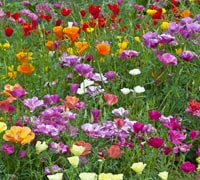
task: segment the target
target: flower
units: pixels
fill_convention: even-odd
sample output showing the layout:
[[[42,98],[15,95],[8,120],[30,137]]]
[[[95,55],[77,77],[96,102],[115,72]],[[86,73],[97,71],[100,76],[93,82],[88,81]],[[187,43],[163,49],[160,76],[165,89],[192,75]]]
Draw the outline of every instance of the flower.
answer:
[[[42,141],[37,141],[35,146],[36,150],[36,154],[39,154],[44,151],[48,148],[48,146],[45,141],[41,142]]]
[[[64,101],[65,105],[65,106],[67,110],[71,109],[75,109],[78,102],[79,102],[79,98],[78,98],[74,96],[66,96],[65,99],[65,103]]]
[[[141,93],[145,92],[145,88],[140,86],[136,86],[135,88],[134,86],[134,91],[137,93]]]
[[[96,109],[91,109],[90,112],[92,116],[92,121],[95,123],[99,122],[101,119],[100,115],[101,111],[102,110]]]
[[[133,69],[129,71],[129,74],[132,75],[137,75],[141,74],[141,73],[140,69]]]
[[[9,72],[7,74],[10,79],[16,79],[17,75],[17,71],[14,70],[14,65],[10,65],[12,66],[8,66],[8,68]]]
[[[8,27],[4,29],[5,34],[8,38],[9,37],[13,34],[14,31],[13,28],[9,27]]]
[[[180,54],[180,56],[183,60],[187,61],[190,61],[196,58],[198,56],[193,52],[188,50],[184,50],[186,51],[182,51]]]
[[[114,159],[120,156],[122,153],[119,146],[117,145],[113,145],[109,148],[106,148],[107,152],[108,152],[108,156],[113,159]]]
[[[125,60],[138,56],[139,54],[137,51],[133,50],[122,50],[122,52],[119,57],[121,60]]]
[[[2,101],[0,101],[0,108],[3,113],[10,112],[11,111],[10,107],[11,109],[10,103],[11,103],[16,99],[13,97],[8,97],[8,98]]]
[[[128,88],[122,88],[120,91],[125,95],[130,94],[128,93],[133,92],[133,90]]]
[[[190,138],[194,140],[195,139],[198,137],[199,133],[199,131],[197,130],[193,130],[193,128],[190,132]]]
[[[185,161],[183,164],[182,163],[180,167],[182,171],[183,170],[185,172],[186,172],[190,173],[195,172],[196,168],[196,166],[190,162],[189,161]]]
[[[54,49],[54,42],[52,41],[48,41],[45,43],[45,47],[47,47],[49,51],[53,51]]]
[[[32,61],[32,52],[22,51],[20,51],[20,52],[16,54],[16,56],[17,60],[21,62],[22,63],[26,63],[30,61],[31,59]]]
[[[62,180],[63,178],[63,173],[57,173],[53,175],[47,175],[48,180]]]
[[[29,127],[13,126],[9,129],[11,130],[6,130],[4,135],[3,138],[6,141],[14,142],[15,143],[19,143],[23,145],[28,143],[32,141],[35,137],[35,135],[31,130]]]
[[[79,174],[79,178],[82,180],[97,180],[97,174],[93,172],[84,172]]]
[[[75,145],[84,147],[84,151],[82,152],[81,156],[83,156],[87,155],[91,153],[91,144],[89,143],[84,142],[86,141],[80,140],[82,141],[77,141],[74,143]]]
[[[162,30],[167,30],[170,24],[169,22],[162,22],[162,24],[160,26]]]
[[[30,63],[22,63],[21,65],[17,66],[17,71],[18,71],[25,75],[28,75],[34,72],[35,71],[35,67]]]
[[[67,158],[70,164],[75,168],[77,168],[79,163],[79,157],[77,156],[71,156],[73,157],[69,157]]]
[[[5,154],[9,155],[14,153],[14,146],[9,144],[3,144],[1,147],[1,151]]]
[[[104,93],[104,100],[105,100],[107,105],[110,106],[111,106],[117,103],[118,101],[118,97],[116,95],[112,94],[110,94],[106,93],[105,95]]]
[[[2,122],[0,122],[0,133],[6,130],[7,128],[7,127],[6,123]]]
[[[136,162],[138,163],[133,163],[131,167],[131,169],[137,173],[138,174],[142,174],[142,172],[144,169],[146,165],[147,164],[145,164],[142,162]]]
[[[75,46],[77,47],[79,55],[80,54],[81,54],[85,52],[85,51],[89,46],[88,42],[84,42],[86,41],[82,42],[75,42]]]
[[[152,121],[156,121],[161,117],[161,113],[159,111],[155,110],[148,112],[149,117]]]
[[[155,148],[161,148],[159,147],[163,146],[164,142],[162,138],[157,137],[153,137],[148,140],[148,145],[151,146]]]
[[[74,26],[72,27],[65,27],[63,30],[63,32],[66,36],[68,38],[72,41],[77,41],[79,37],[79,33],[80,29],[78,27]]]
[[[71,149],[70,150],[72,154],[76,156],[80,156],[85,150],[85,147],[81,146],[80,146],[73,144]]]
[[[162,180],[167,180],[168,178],[168,172],[166,171],[162,171],[164,172],[160,172],[158,175],[161,179]]]
[[[164,53],[161,55],[157,55],[157,56],[160,62],[161,61],[163,64],[168,65],[177,65],[177,58],[169,53]]]
[[[96,46],[96,48],[98,52],[98,54],[104,56],[109,54],[110,52],[110,45],[107,43],[106,43],[102,42],[104,43],[98,43]]]
[[[38,97],[35,97],[34,95],[34,97],[23,100],[23,104],[28,108],[30,109],[30,112],[34,112],[37,108],[43,106],[44,105],[44,101],[42,100],[38,100]]]
[[[24,158],[26,155],[26,151],[24,150],[20,150],[18,154],[19,156],[19,158]]]

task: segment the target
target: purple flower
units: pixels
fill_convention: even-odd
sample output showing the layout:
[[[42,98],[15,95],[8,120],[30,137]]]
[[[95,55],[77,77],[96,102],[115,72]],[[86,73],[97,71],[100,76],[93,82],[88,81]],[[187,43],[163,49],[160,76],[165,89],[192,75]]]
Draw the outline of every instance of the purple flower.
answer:
[[[22,88],[23,89],[18,88],[14,88],[10,93],[13,97],[18,98],[22,98],[28,93]]]
[[[155,31],[155,33],[151,32],[148,32],[142,36],[142,38],[144,42],[146,47],[149,48],[156,48],[157,46],[160,42],[159,37],[158,39],[158,35]]]
[[[88,64],[77,64],[74,66],[74,70],[81,76],[85,76],[83,77],[88,78],[93,74],[93,68]]]
[[[61,168],[56,164],[55,164],[50,167],[45,167],[45,173],[44,171],[45,175],[55,174],[53,173],[61,172],[64,170]]]
[[[144,11],[145,9],[145,7],[143,5],[135,4],[134,7],[137,11]]]
[[[24,0],[22,3],[23,6],[27,6],[31,3],[28,1]]]
[[[195,172],[196,168],[196,166],[190,162],[189,161],[185,161],[180,167],[182,171],[183,170],[185,172],[190,172],[188,173]]]
[[[120,56],[118,57],[122,60],[126,60],[137,56],[140,54],[136,51],[132,50],[122,50],[122,52]]]
[[[70,132],[70,136],[72,137],[77,135],[78,133],[77,129],[73,126],[71,124],[69,128]]]
[[[94,123],[96,123],[100,121],[101,120],[100,116],[101,110],[97,109],[94,109],[90,110],[92,117]]]
[[[91,54],[90,54],[86,56],[86,60],[90,62],[92,59],[93,61],[94,56]]]
[[[171,34],[174,34],[179,32],[180,28],[179,24],[178,24],[175,22],[171,22],[168,28],[168,32]]]
[[[175,37],[170,35],[171,34],[163,34],[159,35],[159,43],[164,44],[168,44],[173,42],[177,39]]]
[[[198,137],[199,133],[199,131],[197,130],[193,130],[193,128],[190,132],[190,138],[194,140],[195,139]]]
[[[14,146],[9,144],[3,144],[1,147],[2,152],[5,154],[9,155],[14,153]]]
[[[200,21],[200,14],[197,14],[196,17],[196,19],[199,23]]]
[[[112,113],[117,116],[124,117],[128,117],[129,113],[127,109],[126,111],[123,107],[119,107],[121,108],[115,109],[113,110]]]
[[[161,113],[159,111],[155,110],[148,112],[148,114],[150,118],[152,121],[156,121],[161,117]]]
[[[30,112],[34,112],[36,108],[41,107],[43,104],[44,106],[44,101],[43,100],[39,100],[37,99],[39,98],[34,96],[33,98],[25,99],[23,102],[24,105],[30,109]]]
[[[44,104],[49,105],[53,104],[57,104],[59,101],[59,95],[57,94],[52,95],[48,94],[44,96]]]
[[[54,6],[56,9],[60,9],[61,8],[61,4],[59,3],[55,3]]]
[[[113,71],[109,71],[105,73],[104,76],[108,79],[112,81],[112,79],[113,81],[115,77],[115,73]]]
[[[117,4],[120,5],[122,4],[122,0],[117,0]]]
[[[19,156],[20,158],[24,158],[26,155],[26,151],[24,150],[20,150],[19,152]]]
[[[53,142],[50,142],[49,147],[51,149],[55,151],[57,155],[58,154],[60,153],[65,154],[70,152],[70,148],[62,142],[57,143]]]
[[[160,61],[164,64],[167,65],[177,65],[177,58],[169,53],[165,53],[161,55],[157,55],[157,57],[159,60]]]
[[[196,58],[197,56],[195,53],[188,50],[184,50],[186,51],[183,51],[180,55],[181,58],[186,61],[190,61]]]
[[[186,139],[186,135],[182,134],[180,131],[174,130],[169,130],[168,133],[168,141],[172,142],[175,146],[176,145],[181,144],[184,139]]]
[[[62,56],[62,57],[60,62],[61,66],[74,66],[79,63],[80,63],[81,58],[77,56],[73,55],[69,55],[66,53],[65,52]]]

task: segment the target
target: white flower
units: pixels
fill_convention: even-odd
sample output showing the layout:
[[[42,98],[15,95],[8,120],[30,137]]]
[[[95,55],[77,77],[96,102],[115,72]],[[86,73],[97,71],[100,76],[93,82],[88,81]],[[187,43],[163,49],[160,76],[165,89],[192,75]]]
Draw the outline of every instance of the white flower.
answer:
[[[67,158],[70,164],[75,168],[77,168],[79,163],[79,156],[71,156],[73,157],[69,157]]]
[[[85,79],[80,85],[81,88],[85,88],[89,86],[94,84],[94,81],[92,81],[89,79]]]
[[[71,149],[70,150],[72,154],[76,156],[80,156],[85,150],[85,147],[81,146],[80,146],[73,144]]]
[[[68,26],[70,29],[73,25],[73,22],[68,22]]]
[[[48,180],[62,180],[63,178],[63,173],[58,173],[51,175],[47,175]]]
[[[140,69],[133,69],[129,71],[129,74],[133,75],[137,75],[142,73],[141,72]]]
[[[38,141],[37,141],[35,146],[36,150],[36,154],[40,154],[41,152],[46,150],[48,147],[48,146],[44,140],[44,142]]]
[[[164,172],[160,172],[158,175],[161,179],[162,180],[167,180],[168,178],[168,172],[166,171],[162,171]]]
[[[141,93],[145,92],[145,88],[140,86],[136,86],[135,88],[134,86],[134,91],[137,93]]]
[[[122,87],[121,92],[126,95],[130,93],[131,91],[131,89],[127,88],[123,88]]]
[[[81,180],[97,180],[97,174],[92,172],[82,172],[84,173],[80,173],[79,176]]]

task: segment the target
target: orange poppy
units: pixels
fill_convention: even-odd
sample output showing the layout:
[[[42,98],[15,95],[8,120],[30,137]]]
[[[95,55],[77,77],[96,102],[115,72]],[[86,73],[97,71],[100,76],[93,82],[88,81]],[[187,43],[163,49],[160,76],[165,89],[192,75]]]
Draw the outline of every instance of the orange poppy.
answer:
[[[78,53],[82,54],[88,47],[89,46],[87,42],[76,42],[75,45],[77,47],[78,51]]]
[[[50,51],[54,50],[54,45],[53,41],[49,41],[45,43],[45,45],[48,49]]]
[[[11,130],[6,130],[4,135],[3,138],[6,141],[14,142],[15,143],[19,143],[23,145],[28,143],[32,141],[35,137],[35,135],[31,130],[29,127],[13,126],[9,129]]]
[[[56,35],[56,39],[62,39],[63,35],[63,27],[61,26],[55,26],[53,29],[53,33],[57,34]]]
[[[73,41],[73,42],[78,40],[79,36],[79,33],[80,29],[78,27],[74,26],[72,27],[66,27],[63,29],[63,33],[72,41]]]
[[[114,159],[120,156],[122,153],[119,146],[117,145],[113,145],[109,148],[106,148],[107,152],[109,157]]]
[[[76,107],[77,102],[78,104],[79,99],[77,97],[73,96],[66,96],[65,100],[65,104],[66,110],[73,109],[77,108]]]
[[[98,52],[98,54],[104,56],[109,54],[110,52],[110,45],[105,43],[100,43],[96,45],[96,48]]]
[[[24,63],[23,64],[18,66],[17,68],[17,72],[18,71],[25,75],[28,75],[35,71],[35,68],[32,64]]]
[[[110,106],[111,106],[117,103],[118,101],[118,97],[116,95],[112,94],[110,94],[106,93],[105,95],[104,93],[104,100],[105,100],[107,105]]]
[[[186,17],[190,17],[191,15],[191,14],[190,10],[184,10],[184,11],[180,13],[180,16],[184,18]]]
[[[32,61],[32,53],[31,52],[21,51],[20,52],[16,54],[16,56],[17,60],[21,62],[22,63],[26,63],[30,61],[31,59]]]
[[[84,142],[86,141],[80,140],[82,141],[78,141],[74,143],[75,145],[84,147],[85,149],[83,153],[80,155],[84,156],[87,155],[91,153],[91,144],[89,143]]]

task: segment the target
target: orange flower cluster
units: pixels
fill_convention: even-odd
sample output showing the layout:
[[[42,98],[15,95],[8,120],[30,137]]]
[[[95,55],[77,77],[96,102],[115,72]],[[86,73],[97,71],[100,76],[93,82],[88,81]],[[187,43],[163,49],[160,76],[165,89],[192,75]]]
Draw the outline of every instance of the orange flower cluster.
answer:
[[[70,27],[65,27],[63,30],[64,35],[68,38],[73,42],[78,40],[79,36],[80,29],[78,27],[74,26]]]
[[[109,54],[110,52],[110,45],[106,43],[100,43],[96,45],[96,48],[99,55],[104,56]]]
[[[35,134],[33,133],[29,127],[13,126],[9,129],[11,130],[6,130],[4,135],[3,138],[6,141],[8,141],[21,144],[22,145],[26,144],[30,142],[35,138]]]

